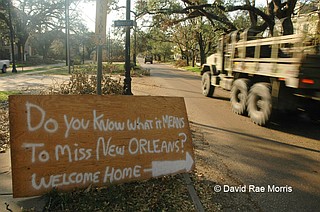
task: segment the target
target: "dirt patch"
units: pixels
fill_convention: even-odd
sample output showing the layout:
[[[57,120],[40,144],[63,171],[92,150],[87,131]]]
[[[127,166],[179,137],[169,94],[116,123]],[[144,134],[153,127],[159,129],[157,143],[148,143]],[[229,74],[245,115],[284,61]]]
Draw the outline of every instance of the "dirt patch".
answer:
[[[8,102],[0,102],[0,153],[4,153],[9,147],[9,117]]]

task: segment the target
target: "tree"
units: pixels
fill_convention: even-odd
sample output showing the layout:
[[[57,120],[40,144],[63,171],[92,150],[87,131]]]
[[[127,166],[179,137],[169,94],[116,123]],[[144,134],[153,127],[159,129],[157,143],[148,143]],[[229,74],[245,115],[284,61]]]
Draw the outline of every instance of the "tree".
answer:
[[[1,50],[0,48],[0,58],[3,59],[10,59],[10,55],[6,50],[6,49],[2,47],[9,46],[10,42],[10,30],[9,25],[8,8],[8,1],[2,0],[0,2],[0,43]]]
[[[151,53],[152,55],[156,56],[156,60],[161,61],[166,61],[172,54],[172,47],[173,43],[171,39],[171,36],[165,32],[164,33],[161,29],[153,28],[149,31],[149,40],[146,42],[148,43],[147,52]]]
[[[297,4],[297,0],[273,0],[267,1],[266,7],[257,6],[256,0],[216,0],[209,4],[207,0],[164,0],[160,1],[154,0],[139,0],[136,4],[136,11],[146,14],[146,20],[143,25],[148,25],[149,28],[155,28],[160,29],[165,32],[176,31],[177,35],[174,33],[169,33],[173,38],[166,38],[172,40],[186,55],[189,61],[188,54],[195,51],[195,41],[197,44],[197,49],[200,52],[201,64],[203,64],[207,55],[214,47],[222,33],[228,33],[235,30],[242,30],[248,28],[248,36],[255,36],[269,28],[270,34],[272,37],[276,21],[281,20],[283,35],[293,34],[293,30],[292,17]],[[305,5],[309,5],[312,0],[304,0]],[[182,37],[186,29],[188,32],[189,36]],[[188,38],[188,44],[184,41]]]
[[[13,20],[12,16],[13,13],[12,4],[11,0],[2,0],[0,3],[1,10],[0,19],[5,22],[8,28],[10,33],[9,34],[11,46],[12,60],[12,72],[15,73],[17,72],[16,67],[15,61],[14,46],[14,41],[15,37],[14,35]]]
[[[208,4],[206,0],[187,0],[173,1],[165,0],[160,2],[153,0],[144,0],[140,1],[140,5],[147,5],[142,9],[151,15],[162,14],[170,15],[173,14],[179,14],[181,15],[180,19],[173,20],[175,23],[202,16],[207,18],[214,27],[219,21],[223,30],[227,32],[237,29],[237,27],[233,24],[232,19],[228,14],[229,12],[240,11],[247,11],[249,14],[251,25],[251,30],[254,34],[262,31],[269,27],[272,33],[274,26],[275,18],[284,20],[282,22],[284,34],[293,34],[293,28],[291,19],[297,0],[272,0],[268,5],[268,9],[266,10],[256,7],[255,0],[233,1],[227,2],[229,1],[215,0],[212,4]],[[259,17],[264,21],[258,24],[258,17]]]
[[[138,1],[137,9],[142,12],[152,15],[152,22],[148,23],[149,27],[157,29],[167,33],[167,39],[158,39],[158,41],[166,41],[170,40],[180,50],[180,54],[187,60],[187,65],[192,59],[192,63],[194,66],[196,54],[200,53],[200,58],[201,64],[205,63],[206,55],[212,48],[214,41],[216,41],[216,34],[211,32],[218,32],[221,25],[218,21],[214,26],[210,26],[210,21],[206,21],[206,19],[200,16],[197,16],[197,10],[187,16],[183,10],[183,5],[177,1]],[[154,35],[149,38],[153,39]]]
[[[65,0],[15,0],[15,6],[12,11],[12,15],[13,23],[15,31],[16,43],[19,49],[23,50],[18,52],[18,58],[21,59],[22,57],[21,53],[23,53],[25,45],[29,38],[29,37],[34,35],[39,38],[43,33],[45,37],[51,32],[62,31],[65,27]],[[70,18],[71,22],[70,27],[71,25],[70,31],[75,32],[79,28],[83,28],[82,20],[78,19],[80,17],[75,9],[80,0],[69,0],[70,4],[75,6],[71,7],[72,12],[72,16]],[[0,10],[0,19],[8,24],[7,18],[5,13]],[[0,7],[5,2],[8,0],[2,0],[0,3]]]

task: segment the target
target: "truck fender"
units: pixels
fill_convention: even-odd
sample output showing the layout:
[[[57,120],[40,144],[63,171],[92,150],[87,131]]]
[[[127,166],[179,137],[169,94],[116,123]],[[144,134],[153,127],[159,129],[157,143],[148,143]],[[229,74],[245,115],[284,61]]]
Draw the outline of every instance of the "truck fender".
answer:
[[[205,64],[202,66],[201,75],[202,75],[206,72],[210,72],[211,76],[216,76],[220,74],[220,71],[218,71],[215,65]]]

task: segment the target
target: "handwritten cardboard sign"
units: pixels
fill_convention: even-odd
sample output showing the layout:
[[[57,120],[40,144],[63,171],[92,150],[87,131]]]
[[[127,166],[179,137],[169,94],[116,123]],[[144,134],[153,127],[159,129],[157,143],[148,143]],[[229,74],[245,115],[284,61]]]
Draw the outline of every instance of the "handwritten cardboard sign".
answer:
[[[63,96],[42,96],[18,95],[9,97],[10,111],[11,154],[12,159],[13,197],[23,197],[40,195],[54,188],[67,190],[86,187],[90,185],[98,186],[144,179],[189,171],[194,168],[194,159],[192,141],[185,105],[183,98],[172,97],[124,96],[67,95]]]

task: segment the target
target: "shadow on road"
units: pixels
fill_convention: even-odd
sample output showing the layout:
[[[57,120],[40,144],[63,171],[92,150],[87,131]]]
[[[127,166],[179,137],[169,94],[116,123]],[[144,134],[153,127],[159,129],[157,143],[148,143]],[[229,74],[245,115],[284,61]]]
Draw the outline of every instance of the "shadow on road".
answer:
[[[163,89],[167,89],[171,91],[180,91],[188,93],[197,94],[199,94],[199,92],[195,92],[190,90],[180,89],[167,87],[156,85],[152,85],[143,83],[139,83],[135,82],[135,84],[144,85],[142,86],[151,87],[157,87]],[[199,96],[199,98],[202,98],[202,96]]]
[[[215,95],[217,96],[209,97],[215,100],[229,101],[230,101],[230,98],[228,97],[221,96]]]
[[[205,173],[218,180],[223,178],[222,185],[248,186],[251,185],[267,188],[274,186],[278,188],[282,187],[283,192],[266,192],[260,193],[250,192],[250,196],[263,211],[310,211],[320,206],[318,199],[320,198],[319,187],[320,183],[319,172],[319,157],[320,150],[280,142],[276,140],[268,139],[236,131],[224,129],[195,122],[191,122],[191,126],[203,133],[206,144],[202,144],[198,139],[193,139],[197,155],[198,163],[208,166],[205,170],[211,170]],[[232,193],[233,197],[238,193]]]
[[[239,135],[248,137],[251,139],[259,140],[262,141],[271,143],[278,144],[286,146],[292,147],[309,151],[313,152],[320,153],[320,150],[312,149],[299,146],[290,144],[284,143],[277,141],[263,138],[245,133],[234,131],[226,129],[224,129],[212,126],[206,125],[203,124],[190,121],[191,124],[195,126],[204,128],[214,130],[222,131],[230,133]]]
[[[320,124],[318,123],[313,122],[309,119],[305,113],[297,114],[299,113],[292,115],[281,114],[277,114],[266,127],[270,129],[279,131],[308,138],[313,139],[320,141],[320,129],[319,131]]]

